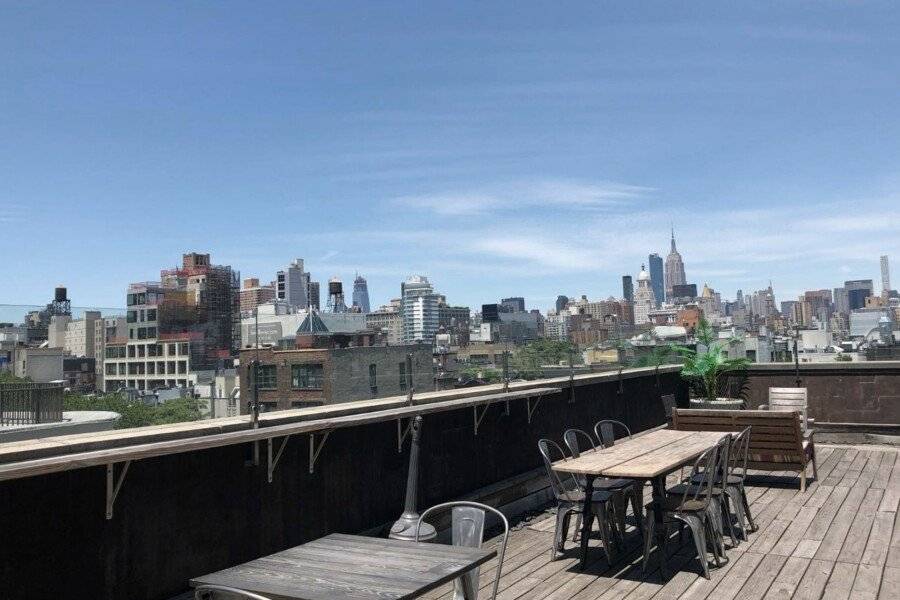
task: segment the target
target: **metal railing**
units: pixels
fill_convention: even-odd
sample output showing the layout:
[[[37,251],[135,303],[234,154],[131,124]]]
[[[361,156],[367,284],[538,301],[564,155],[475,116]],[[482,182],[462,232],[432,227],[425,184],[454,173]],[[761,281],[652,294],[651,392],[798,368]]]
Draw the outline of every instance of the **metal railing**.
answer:
[[[62,422],[63,402],[64,393],[62,384],[34,383],[5,383],[0,385],[0,425],[24,425],[57,422]]]

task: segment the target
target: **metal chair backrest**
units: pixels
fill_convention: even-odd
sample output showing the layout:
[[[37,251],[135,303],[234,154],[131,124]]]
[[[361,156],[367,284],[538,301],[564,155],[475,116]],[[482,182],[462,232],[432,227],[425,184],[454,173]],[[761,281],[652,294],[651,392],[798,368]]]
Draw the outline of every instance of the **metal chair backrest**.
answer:
[[[785,412],[800,411],[802,419],[801,421],[804,432],[807,428],[808,410],[808,393],[806,388],[779,388],[771,387],[768,392],[768,409],[774,411],[780,411]]]
[[[590,434],[580,429],[574,428],[570,428],[564,432],[564,441],[574,459],[580,456],[581,445],[579,440],[583,440],[588,443],[583,448],[588,449],[596,450],[596,444]]]
[[[271,600],[268,598],[254,593],[231,587],[207,584],[209,585],[200,585],[195,588],[194,596],[195,600]]]
[[[676,406],[676,399],[674,394],[670,394],[661,396],[661,401],[663,405],[665,415],[667,420],[671,420],[673,408]]]
[[[719,447],[718,442],[717,445],[708,449],[696,459],[691,471],[688,481],[702,480],[701,484],[690,486],[686,486],[681,501],[683,507],[688,501],[699,502],[698,510],[704,510],[708,507],[711,500],[711,494],[714,483],[714,477],[711,475],[715,472]]]
[[[751,432],[751,426],[747,426],[742,431],[732,438],[729,457],[729,475],[739,476],[742,480],[746,477],[747,465],[749,454],[749,447]]]
[[[451,509],[451,545],[475,548],[482,547],[484,528],[487,513],[490,512],[497,516],[503,527],[503,533],[498,555],[498,562],[491,599],[496,600],[509,533],[509,526],[505,515],[495,508],[481,503],[466,501],[455,501],[435,505],[425,510],[419,518],[416,528],[416,541],[418,541],[421,525],[427,516],[443,510]],[[477,600],[479,585],[479,567],[467,572],[454,581],[454,600]]]
[[[715,472],[716,476],[721,478],[722,482],[726,480],[730,467],[730,450],[732,442],[732,436],[729,434],[722,437],[717,443],[717,458],[715,468]]]
[[[597,422],[594,426],[595,435],[603,448],[608,448],[613,446],[616,440],[622,437],[616,435],[616,429],[624,430],[626,438],[632,438],[631,430],[623,423],[616,420],[607,419]]]
[[[569,491],[571,487],[579,487],[577,486],[566,486],[558,471],[554,470],[552,467],[553,462],[568,459],[563,449],[554,441],[547,439],[541,439],[538,443],[539,450],[543,459],[554,494],[557,500],[562,500],[570,502],[576,501]],[[570,481],[578,482],[574,478],[570,478]]]

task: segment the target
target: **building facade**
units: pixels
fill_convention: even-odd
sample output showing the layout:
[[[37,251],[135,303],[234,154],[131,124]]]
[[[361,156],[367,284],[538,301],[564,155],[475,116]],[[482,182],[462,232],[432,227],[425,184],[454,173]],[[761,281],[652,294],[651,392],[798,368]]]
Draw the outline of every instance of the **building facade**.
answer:
[[[666,299],[672,299],[674,286],[686,284],[686,278],[683,260],[676,248],[676,243],[673,229],[671,239],[671,247],[670,252],[666,259],[665,266],[665,285]]]
[[[395,346],[371,346],[340,348],[299,348],[287,349],[265,348],[259,350],[259,364],[255,381],[261,403],[266,411],[280,410],[407,394],[407,354],[413,355],[411,376],[415,390],[426,391],[433,389],[434,382],[431,346],[426,343]],[[241,412],[247,412],[247,403],[254,395],[254,377],[251,366],[257,355],[256,349],[243,349],[241,353]]]
[[[651,253],[648,257],[648,264],[651,281],[651,286],[653,289],[655,298],[657,303],[657,307],[666,299],[665,292],[664,265],[663,259],[656,253]]]
[[[260,304],[264,304],[273,300],[277,297],[275,289],[272,285],[261,285],[259,278],[248,278],[243,281],[243,285],[240,291],[240,311],[243,313],[252,313]]]
[[[650,322],[649,318],[650,312],[656,308],[656,301],[653,289],[651,285],[651,278],[642,265],[640,274],[638,276],[638,288],[635,294],[634,311],[634,324],[640,325]]]
[[[438,302],[438,297],[428,279],[423,276],[412,276],[401,284],[401,299],[403,326],[403,339],[405,343],[431,343],[438,328],[439,319]]]
[[[287,268],[276,273],[275,286],[276,298],[297,309],[304,309],[309,306],[308,291],[311,276],[304,269],[304,260],[296,257]]]
[[[364,277],[357,275],[354,281],[354,284],[352,298],[352,307],[356,308],[359,312],[366,313],[370,313],[370,305],[369,294],[367,285],[367,281]]]

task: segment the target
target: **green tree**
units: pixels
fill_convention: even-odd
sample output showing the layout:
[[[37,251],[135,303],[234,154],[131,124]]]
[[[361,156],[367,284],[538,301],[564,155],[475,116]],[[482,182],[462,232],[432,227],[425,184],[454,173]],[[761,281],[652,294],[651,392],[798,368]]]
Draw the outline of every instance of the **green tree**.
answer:
[[[119,394],[109,394],[98,396],[86,396],[78,394],[67,394],[64,398],[64,411],[94,410],[118,412],[121,416],[116,428],[129,428],[145,426],[198,420],[201,418],[200,401],[192,398],[186,398],[170,400],[157,406],[151,406],[140,400],[130,400]]]

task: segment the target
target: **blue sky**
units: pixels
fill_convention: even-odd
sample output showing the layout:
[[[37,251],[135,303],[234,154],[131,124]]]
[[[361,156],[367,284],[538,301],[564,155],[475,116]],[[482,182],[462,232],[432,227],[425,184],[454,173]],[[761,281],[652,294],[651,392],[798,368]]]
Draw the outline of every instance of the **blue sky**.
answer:
[[[397,295],[403,277],[422,272],[453,302],[474,305],[523,294],[531,307],[548,308],[559,293],[597,298],[621,293],[621,274],[636,274],[649,252],[667,253],[669,224],[674,222],[689,281],[721,289],[723,296],[763,287],[771,277],[778,300],[854,278],[878,278],[878,255],[887,253],[900,265],[900,12],[893,2],[659,3],[480,3],[458,2],[266,3],[27,3],[0,4],[0,303],[45,303],[56,283],[67,283],[76,305],[121,306],[127,282],[158,278],[159,268],[178,264],[182,251],[210,251],[214,260],[267,280],[293,257],[304,257],[315,278],[367,276],[375,305]]]

